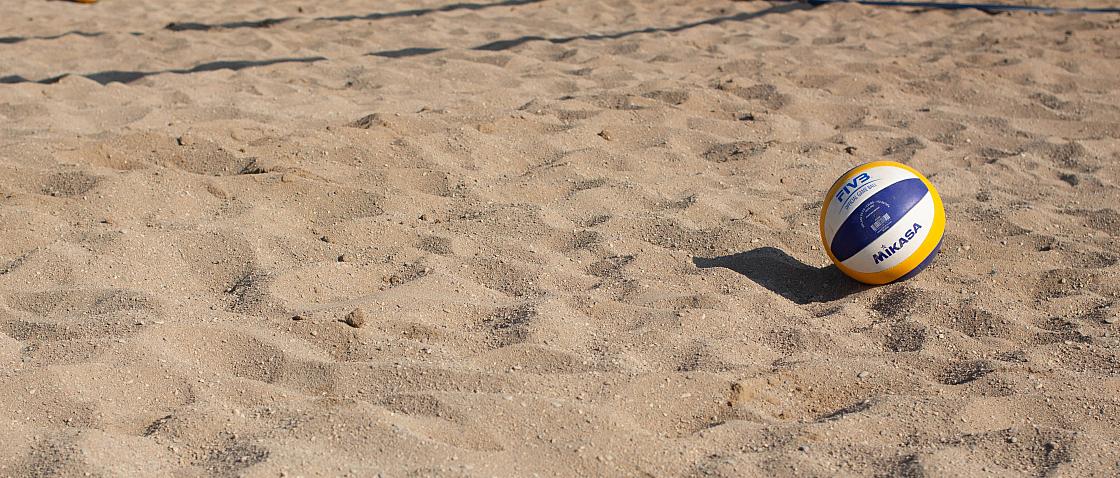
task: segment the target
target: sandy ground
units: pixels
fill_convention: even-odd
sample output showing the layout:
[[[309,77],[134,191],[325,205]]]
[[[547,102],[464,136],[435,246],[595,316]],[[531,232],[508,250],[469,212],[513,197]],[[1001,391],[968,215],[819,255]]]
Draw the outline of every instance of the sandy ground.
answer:
[[[105,0],[93,6],[41,1],[7,2],[0,33],[0,476],[822,476],[1116,476],[1120,460],[1120,15],[1055,16],[714,1],[509,1],[502,3]],[[823,193],[840,172],[885,157],[925,171],[944,197],[949,221],[943,252],[932,267],[911,281],[877,288],[860,287],[827,265],[815,226]]]

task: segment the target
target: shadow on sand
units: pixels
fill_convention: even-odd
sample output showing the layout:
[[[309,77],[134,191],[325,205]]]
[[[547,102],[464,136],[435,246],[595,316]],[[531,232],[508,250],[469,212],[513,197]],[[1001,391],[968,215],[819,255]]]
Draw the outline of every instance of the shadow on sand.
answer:
[[[91,37],[96,37],[106,34],[101,32],[69,31],[60,34],[43,36],[12,36],[0,37],[0,44],[12,44],[35,40],[54,40],[70,36]],[[134,33],[133,33],[133,35],[139,35]]]
[[[713,268],[720,267],[730,269],[743,275],[758,284],[798,304],[808,304],[818,302],[827,302],[843,298],[868,287],[847,277],[833,265],[822,268],[809,266],[790,256],[782,250],[771,247],[763,247],[731,255],[712,258],[693,257],[693,263],[699,268]]]
[[[436,7],[412,9],[396,11],[308,18],[304,19],[341,22],[361,20],[371,21],[385,19],[421,16],[435,13],[461,10],[474,11],[497,7],[511,7],[542,2],[544,0],[502,0],[490,3],[455,3]],[[206,31],[223,29],[266,28],[302,18],[293,16],[219,23],[173,22],[166,25],[164,29],[177,32],[186,31]],[[53,40],[70,36],[95,37],[110,34],[105,32],[70,31],[59,34],[39,36],[10,36],[0,37],[0,44],[12,44],[35,40]],[[143,32],[128,32],[134,36],[143,36]]]
[[[495,41],[468,48],[475,51],[498,51],[507,50],[531,42],[546,42],[554,44],[563,44],[579,40],[595,41],[620,39],[639,34],[666,33],[673,33],[707,25],[716,25],[729,22],[742,22],[768,15],[812,8],[808,4],[790,3],[770,7],[756,12],[744,12],[732,15],[713,17],[697,21],[662,27],[652,27],[599,34],[589,34],[561,37],[549,37],[533,35]],[[446,50],[448,48],[402,48],[404,49],[372,52],[366,55],[395,58],[425,55]]]
[[[580,40],[598,41],[619,39],[641,34],[672,33],[708,25],[716,25],[729,22],[742,22],[772,14],[812,8],[808,4],[788,3],[770,7],[756,12],[744,12],[662,27],[651,27],[599,34],[587,34],[563,37],[525,36],[481,44],[468,48],[475,51],[502,51],[528,43],[541,41],[556,44],[562,44]],[[169,73],[186,74],[224,69],[235,70],[285,63],[312,63],[328,59],[321,56],[296,58],[282,58],[263,60],[228,60],[209,62],[187,68],[150,71],[124,71],[116,70],[77,74],[104,85],[113,82],[128,83],[150,76]],[[536,3],[543,0],[504,0],[491,3],[456,3],[434,8],[407,10],[393,12],[316,18],[316,20],[338,21],[367,20],[414,16],[459,10],[479,10],[496,7],[508,7]],[[217,24],[173,23],[164,28],[175,31],[207,31],[213,29],[252,28],[266,28],[295,19],[295,16]],[[365,55],[394,59],[422,56],[447,50],[443,47],[408,47],[399,49],[371,52]],[[52,84],[73,73],[66,73],[43,79],[29,79],[20,75],[0,76],[0,84],[34,83]],[[99,32],[68,32],[63,34],[46,37],[0,37],[0,43],[16,43],[32,39],[54,39],[72,35],[91,37],[104,34]]]
[[[311,63],[326,60],[326,57],[304,57],[300,58],[282,58],[263,60],[251,60],[217,61],[204,63],[188,68],[151,71],[134,71],[114,70],[74,75],[87,78],[100,84],[105,85],[113,82],[128,83],[150,76],[170,73],[179,74],[185,74],[223,70],[237,71],[242,69],[266,66],[285,63]],[[47,84],[57,83],[70,74],[64,74],[40,80],[31,80],[18,75],[0,77],[0,84],[32,83]]]
[[[752,12],[744,12],[732,15],[719,16],[697,21],[664,27],[652,27],[602,34],[588,34],[565,37],[526,36],[505,40],[500,40],[473,47],[472,50],[487,51],[497,51],[509,49],[532,41],[544,41],[556,44],[566,43],[578,40],[610,40],[623,38],[638,34],[663,33],[673,33],[707,25],[716,25],[729,22],[742,22],[769,15],[813,8],[806,4],[796,3],[788,3],[769,7],[763,10]]]
[[[363,20],[368,21],[396,18],[421,16],[434,13],[455,11],[459,10],[474,11],[497,7],[512,7],[540,2],[544,0],[504,0],[490,3],[455,3],[437,7],[412,9],[389,12],[380,12],[322,17],[316,17],[312,20],[343,22]],[[215,29],[266,28],[297,19],[300,17],[277,17],[263,19],[210,24],[191,22],[175,22],[168,24],[165,28],[172,31],[207,31]]]

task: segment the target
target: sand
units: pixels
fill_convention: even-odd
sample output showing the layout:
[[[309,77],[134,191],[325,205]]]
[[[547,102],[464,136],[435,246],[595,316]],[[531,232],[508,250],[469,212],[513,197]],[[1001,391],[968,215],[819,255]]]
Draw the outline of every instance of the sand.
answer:
[[[1120,15],[999,14],[756,2],[507,1],[502,3],[105,0],[94,5],[42,1],[8,2],[0,30],[0,476],[972,476],[1115,476],[1120,459]],[[910,281],[875,288],[859,286],[827,265],[816,227],[823,192],[842,171],[879,158],[902,161],[926,173],[944,197],[949,222],[942,253],[931,268]]]

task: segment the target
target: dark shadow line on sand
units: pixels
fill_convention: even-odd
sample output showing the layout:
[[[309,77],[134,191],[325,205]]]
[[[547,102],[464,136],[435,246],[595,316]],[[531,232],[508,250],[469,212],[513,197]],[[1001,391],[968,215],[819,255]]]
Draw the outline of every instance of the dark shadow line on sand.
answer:
[[[555,44],[561,44],[579,40],[613,40],[639,34],[660,33],[672,33],[707,25],[716,25],[728,22],[743,22],[771,14],[782,13],[798,10],[810,9],[813,7],[800,3],[793,3],[774,6],[755,12],[743,12],[733,15],[720,16],[698,21],[686,23],[669,27],[651,27],[606,34],[590,34],[552,38],[537,36],[525,36],[515,39],[501,40],[473,47],[472,50],[489,51],[499,51],[509,49],[532,41],[545,41]]]
[[[261,60],[226,60],[203,63],[189,68],[152,71],[131,71],[115,70],[73,75],[84,77],[103,85],[114,82],[129,83],[150,76],[170,73],[175,74],[186,74],[213,71],[226,69],[236,71],[248,68],[259,67],[284,63],[311,63],[328,59],[321,56],[314,57],[284,58]],[[40,80],[31,80],[19,75],[12,75],[0,77],[0,84],[32,83],[45,84],[53,84],[72,74],[68,73]]]
[[[391,18],[426,15],[427,14],[460,10],[477,11],[497,7],[529,5],[527,4],[539,3],[545,0],[504,0],[491,3],[458,3],[432,8],[405,10],[396,12],[384,13],[373,13],[359,16],[349,15],[330,17],[321,17],[316,20],[342,21],[365,20],[378,20],[386,18]]]
[[[296,19],[298,17],[280,17],[257,20],[237,21],[211,24],[192,22],[172,22],[166,25],[164,29],[177,32],[188,31],[208,31],[218,29],[266,28]]]
[[[420,16],[435,13],[460,10],[475,11],[497,7],[526,5],[541,2],[545,0],[504,0],[490,3],[457,3],[436,7],[404,10],[392,12],[377,12],[361,15],[346,15],[319,17],[309,17],[310,20],[332,21],[339,22],[362,20],[370,21],[393,18]],[[280,24],[307,17],[288,16],[255,20],[247,20],[218,23],[182,22],[172,22],[164,26],[164,29],[177,32],[186,31],[207,31],[220,29],[267,28]],[[54,40],[70,36],[95,37],[109,34],[105,32],[68,31],[60,34],[39,36],[12,36],[0,37],[0,44],[14,44],[34,40]],[[142,32],[128,32],[134,36],[142,36]]]
[[[469,48],[476,51],[498,51],[507,50],[531,42],[541,41],[556,44],[562,44],[580,40],[598,41],[619,39],[639,34],[662,33],[673,33],[707,25],[716,25],[728,22],[742,22],[762,17],[770,14],[783,13],[798,10],[812,9],[810,5],[799,3],[790,3],[770,7],[756,12],[744,12],[733,15],[719,16],[697,21],[666,27],[651,27],[604,34],[588,34],[562,37],[526,36],[510,39],[491,42]],[[399,58],[425,55],[446,50],[448,48],[421,48],[413,47],[394,50],[371,52],[366,55],[393,58]]]
[[[101,32],[70,31],[54,35],[38,36],[14,36],[0,37],[0,44],[13,44],[35,40],[53,40],[69,36],[77,36],[90,38],[105,35],[105,33]],[[139,35],[139,33],[130,33],[133,35]]]
[[[34,83],[35,81],[26,78],[20,75],[9,75],[0,77],[0,84],[7,84],[30,83]]]
[[[867,288],[867,287],[847,277],[833,265],[822,268],[809,266],[790,256],[782,250],[771,247],[762,247],[756,249],[731,255],[710,258],[694,257],[692,262],[699,268],[726,268],[739,273],[758,284],[798,304],[803,305],[818,302],[828,302],[843,298]]]
[[[376,56],[388,58],[400,58],[425,55],[445,50],[442,48],[411,47],[397,50],[388,50],[369,53],[368,56]]]
[[[634,35],[664,32],[672,33],[706,25],[715,25],[727,22],[742,22],[772,14],[813,8],[807,5],[798,3],[774,6],[755,12],[744,12],[733,15],[727,15],[666,27],[651,27],[606,34],[589,34],[565,37],[525,36],[513,39],[492,42],[469,48],[476,51],[501,51],[534,41],[544,41],[556,44],[561,44],[579,40],[597,41],[619,39]],[[128,83],[150,76],[168,73],[185,74],[223,69],[238,70],[281,63],[309,63],[328,59],[321,56],[250,61],[219,61],[200,64],[190,68],[153,71],[129,71],[113,70],[79,75],[104,85],[113,82]],[[398,16],[422,14],[418,12],[466,9],[474,10],[496,6],[506,6],[533,3],[543,0],[507,0],[503,2],[485,4],[469,3],[459,3],[431,9],[403,11],[386,14],[372,14],[357,18]],[[445,48],[410,47],[401,49],[372,52],[366,55],[388,58],[403,58],[430,54],[447,50]],[[52,84],[71,74],[67,73],[40,80],[31,80],[19,75],[0,76],[0,84],[36,83]],[[275,18],[250,23],[274,22]],[[350,17],[332,17],[340,22]]]
[[[438,7],[411,9],[392,12],[377,12],[361,15],[343,15],[311,18],[311,20],[341,22],[363,20],[371,21],[393,18],[421,16],[434,13],[447,12],[460,10],[475,11],[496,7],[517,6],[540,2],[544,0],[504,0],[490,3],[455,3]],[[168,24],[165,28],[172,31],[207,31],[217,29],[266,28],[279,24],[298,19],[304,17],[278,17],[258,20],[232,22],[211,24],[191,22],[175,22]]]

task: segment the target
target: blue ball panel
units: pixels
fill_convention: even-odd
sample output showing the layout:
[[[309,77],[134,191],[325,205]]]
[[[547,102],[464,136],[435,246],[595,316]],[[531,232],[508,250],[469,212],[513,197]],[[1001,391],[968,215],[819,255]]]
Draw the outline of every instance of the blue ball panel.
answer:
[[[832,239],[831,250],[837,261],[843,262],[874,242],[882,233],[897,223],[919,202],[928,194],[928,189],[919,178],[910,178],[895,183],[877,192],[858,206],[843,222]]]

